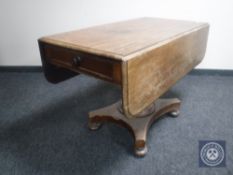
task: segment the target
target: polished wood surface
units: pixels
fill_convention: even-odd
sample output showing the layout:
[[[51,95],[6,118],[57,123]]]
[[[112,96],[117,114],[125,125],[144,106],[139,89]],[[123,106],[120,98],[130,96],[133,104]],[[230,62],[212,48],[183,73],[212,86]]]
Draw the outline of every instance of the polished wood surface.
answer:
[[[43,66],[48,79],[55,79],[59,82],[75,75],[73,73],[85,73],[114,83],[120,85],[122,89],[123,109],[127,118],[134,118],[157,99],[175,83],[193,68],[203,59],[205,52],[209,27],[207,23],[203,23],[153,18],[142,18],[93,27],[40,38],[39,43],[41,49]],[[58,79],[62,71],[65,75],[62,79]],[[64,70],[68,70],[71,72],[64,72]]]

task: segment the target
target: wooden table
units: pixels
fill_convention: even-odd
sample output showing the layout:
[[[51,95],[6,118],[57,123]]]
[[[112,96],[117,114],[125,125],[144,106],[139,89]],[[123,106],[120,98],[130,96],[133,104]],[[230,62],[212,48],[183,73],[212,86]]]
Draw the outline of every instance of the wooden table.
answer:
[[[198,64],[203,58],[205,53],[209,28],[209,24],[186,21],[152,18],[142,18],[98,26],[54,35],[40,38],[39,43],[40,50],[44,72],[47,80],[53,83],[57,83],[82,73],[111,82],[122,87],[122,100],[112,105],[89,113],[89,129],[97,129],[105,121],[110,121],[115,122],[127,127],[133,134],[135,141],[135,151],[136,155],[143,156],[147,152],[146,141],[146,137],[149,126],[157,119],[167,113],[177,116],[179,112],[180,103],[180,99],[159,99],[160,96]]]

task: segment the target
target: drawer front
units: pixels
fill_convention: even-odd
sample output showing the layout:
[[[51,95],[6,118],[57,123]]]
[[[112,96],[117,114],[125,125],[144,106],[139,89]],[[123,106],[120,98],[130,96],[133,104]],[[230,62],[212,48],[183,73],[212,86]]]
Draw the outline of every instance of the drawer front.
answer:
[[[44,44],[43,47],[45,59],[52,64],[60,67],[67,68],[67,69],[81,73],[84,73],[92,75],[102,79],[110,81],[119,84],[121,84],[121,62],[112,60],[104,57],[98,56],[83,52],[76,51],[69,49],[57,46],[46,44]]]

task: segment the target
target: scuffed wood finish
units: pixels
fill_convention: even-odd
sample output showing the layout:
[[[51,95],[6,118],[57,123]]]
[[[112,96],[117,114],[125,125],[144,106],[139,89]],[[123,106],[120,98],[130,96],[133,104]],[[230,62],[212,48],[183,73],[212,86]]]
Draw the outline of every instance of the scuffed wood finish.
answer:
[[[135,143],[134,142],[135,154],[138,156],[143,156],[146,154],[147,150],[146,142],[147,140],[147,134],[149,129],[151,125],[155,121],[166,114],[170,114],[169,116],[173,117],[177,117],[179,114],[180,107],[180,103],[181,103],[179,99],[174,98],[172,99],[160,99],[156,100],[153,104],[140,114],[140,117],[135,118],[133,119],[129,119],[123,114],[122,113],[121,106],[121,102],[118,102],[112,105],[93,111],[92,110],[89,114],[89,127],[91,130],[95,130],[99,128],[102,124],[102,123],[107,121],[110,122],[114,122],[123,126],[127,128],[133,134]]]
[[[109,106],[89,113],[89,129],[98,129],[103,121],[111,121],[121,124],[129,129],[133,133],[135,140],[135,154],[142,157],[147,152],[146,141],[147,132],[151,124],[156,120],[165,114],[169,113],[176,117],[179,114],[180,100],[176,99],[159,99],[159,97],[200,62],[204,57],[207,41],[209,26],[205,23],[152,18],[141,18],[138,19],[109,24],[60,34],[41,38],[39,40],[42,62],[46,78],[51,82],[55,83],[63,81],[81,73],[87,74],[120,85],[122,89],[122,103],[119,102]]]
[[[73,77],[78,75],[79,73],[71,71],[68,69],[67,69],[54,65],[48,61],[45,55],[45,51],[44,46],[41,42],[39,42],[39,46],[42,63],[42,66],[44,74],[47,80],[52,83],[58,83]]]
[[[43,51],[42,55],[43,65],[47,77],[59,77],[56,75],[65,75],[59,81],[72,77],[76,72],[80,73],[84,73],[121,85],[122,89],[123,109],[126,117],[130,118],[134,118],[157,99],[166,91],[200,62],[204,56],[206,47],[209,26],[205,23],[153,18],[140,18],[126,21],[103,25],[80,30],[44,37],[39,39],[39,43]],[[84,61],[77,66],[72,65],[72,58],[76,56],[84,57]],[[47,45],[54,47],[61,48],[53,52],[45,47]],[[63,72],[68,69],[71,72]]]
[[[121,61],[114,60],[104,57],[97,56],[92,54],[80,52],[80,51],[69,49],[40,41],[39,44],[41,49],[41,53],[43,66],[45,68],[49,67],[49,69],[44,69],[45,74],[47,79],[51,82],[56,83],[69,78],[73,76],[66,76],[69,75],[77,75],[78,73],[82,73],[94,76],[101,79],[120,85],[121,85]],[[75,60],[79,58],[81,60]]]
[[[84,51],[85,52],[108,57],[119,60],[126,60],[128,55],[133,54],[136,52],[141,51],[159,43],[169,38],[176,37],[184,33],[194,29],[203,24],[199,23],[187,21],[165,19],[153,18],[140,18],[138,19],[130,20],[126,21],[92,27],[84,29],[72,31],[45,37],[44,37],[39,40],[45,42],[76,50]]]
[[[178,37],[174,38],[169,38],[165,41],[151,49],[144,51],[137,55],[133,55],[123,66],[123,76],[124,80],[123,89],[123,97],[124,111],[128,117],[133,117],[137,114],[142,111],[155,100],[161,96],[165,92],[181,78],[189,72],[193,68],[203,59],[205,52],[208,33],[208,25],[202,25],[191,31],[182,33],[184,34]]]

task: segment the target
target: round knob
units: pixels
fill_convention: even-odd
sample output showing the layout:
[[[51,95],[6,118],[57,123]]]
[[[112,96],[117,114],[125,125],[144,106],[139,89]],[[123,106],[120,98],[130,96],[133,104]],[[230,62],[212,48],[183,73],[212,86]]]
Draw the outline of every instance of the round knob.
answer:
[[[77,56],[73,58],[73,63],[75,66],[79,66],[82,60],[83,59],[79,56]]]

